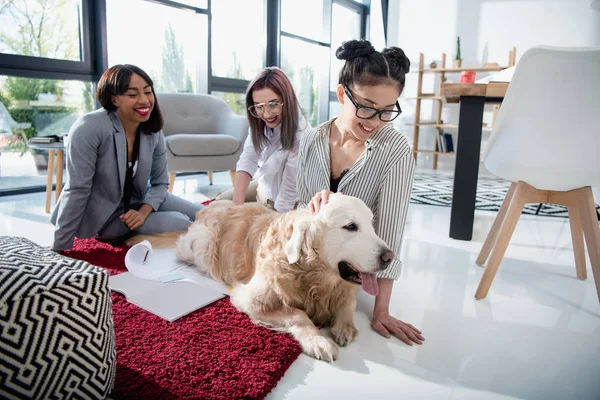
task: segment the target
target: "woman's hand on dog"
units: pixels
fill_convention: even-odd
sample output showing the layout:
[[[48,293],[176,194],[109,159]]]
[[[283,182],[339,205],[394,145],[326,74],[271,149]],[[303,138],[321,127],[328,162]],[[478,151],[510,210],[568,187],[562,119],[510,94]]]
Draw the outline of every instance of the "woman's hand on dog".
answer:
[[[386,338],[390,338],[390,332],[407,344],[411,346],[414,343],[421,344],[425,340],[420,331],[410,324],[404,322],[389,315],[389,312],[385,311],[374,311],[373,317],[371,324],[372,328]]]
[[[330,195],[335,193],[327,189],[326,189],[318,193],[313,197],[308,205],[308,208],[312,214],[316,214],[320,211],[321,206],[327,203]],[[340,191],[339,194],[343,194]]]

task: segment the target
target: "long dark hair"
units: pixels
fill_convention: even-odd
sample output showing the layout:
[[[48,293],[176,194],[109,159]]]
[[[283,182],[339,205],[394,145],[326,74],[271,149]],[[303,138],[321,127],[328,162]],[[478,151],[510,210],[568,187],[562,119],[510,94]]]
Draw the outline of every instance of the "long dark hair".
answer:
[[[112,103],[112,96],[116,96],[123,95],[128,89],[131,76],[135,73],[143,78],[151,88],[154,98],[154,105],[150,117],[147,121],[140,124],[140,132],[147,134],[152,134],[160,131],[163,127],[163,118],[154,89],[152,80],[145,71],[135,65],[125,64],[117,64],[106,70],[102,75],[99,81],[96,94],[98,101],[105,110],[112,111],[116,110],[116,106]]]
[[[246,111],[249,122],[253,144],[255,151],[260,152],[268,143],[268,139],[264,134],[265,122],[260,118],[254,117],[247,108],[255,104],[252,95],[255,90],[260,90],[266,88],[273,90],[283,100],[283,116],[281,124],[281,142],[283,150],[292,150],[294,145],[295,135],[298,129],[299,115],[299,108],[298,101],[291,83],[285,73],[280,69],[276,67],[267,67],[260,72],[249,85],[246,94]]]
[[[398,85],[399,95],[404,88],[405,82],[405,75],[409,72],[410,66],[410,62],[403,50],[397,47],[389,47],[380,52],[376,50],[368,40],[352,40],[343,43],[336,51],[336,58],[346,61],[339,74],[339,83],[350,87],[355,84],[368,86],[383,83],[392,83]]]

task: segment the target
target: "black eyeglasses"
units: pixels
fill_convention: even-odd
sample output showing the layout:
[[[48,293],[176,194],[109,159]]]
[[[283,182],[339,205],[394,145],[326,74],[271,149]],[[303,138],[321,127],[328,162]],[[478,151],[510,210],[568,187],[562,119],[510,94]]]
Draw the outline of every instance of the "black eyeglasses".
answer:
[[[346,94],[350,100],[356,108],[356,116],[361,119],[370,119],[378,115],[381,121],[388,122],[392,121],[400,115],[402,111],[400,107],[398,100],[395,105],[396,109],[392,110],[379,110],[369,107],[361,105],[357,103],[348,87],[346,85],[342,85]]]

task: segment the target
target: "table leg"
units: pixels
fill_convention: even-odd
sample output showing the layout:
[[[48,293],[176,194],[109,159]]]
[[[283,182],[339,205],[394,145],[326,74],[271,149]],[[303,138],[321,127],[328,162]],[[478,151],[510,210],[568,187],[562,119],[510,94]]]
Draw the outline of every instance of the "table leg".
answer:
[[[450,225],[450,238],[468,241],[472,239],[477,184],[480,156],[482,129],[482,123],[485,97],[461,96],[460,101],[459,121],[452,203]]]
[[[56,202],[58,202],[58,200],[62,191],[63,181],[64,159],[64,150],[60,149],[57,152],[56,178]]]
[[[50,213],[51,199],[53,180],[54,160],[55,150],[51,149],[49,150],[48,159],[47,177],[46,198],[46,202],[45,209],[46,213]]]

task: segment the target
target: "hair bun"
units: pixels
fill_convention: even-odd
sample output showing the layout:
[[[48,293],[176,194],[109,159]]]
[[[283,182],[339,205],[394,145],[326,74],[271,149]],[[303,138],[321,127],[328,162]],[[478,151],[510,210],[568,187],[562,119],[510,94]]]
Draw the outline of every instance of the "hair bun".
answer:
[[[396,63],[398,66],[405,74],[409,72],[410,68],[410,62],[402,49],[398,47],[388,47],[390,48],[385,48],[382,52],[385,58]]]
[[[368,55],[376,51],[369,41],[365,40],[352,40],[343,42],[341,46],[336,50],[336,57],[341,60],[349,61],[359,57]]]

